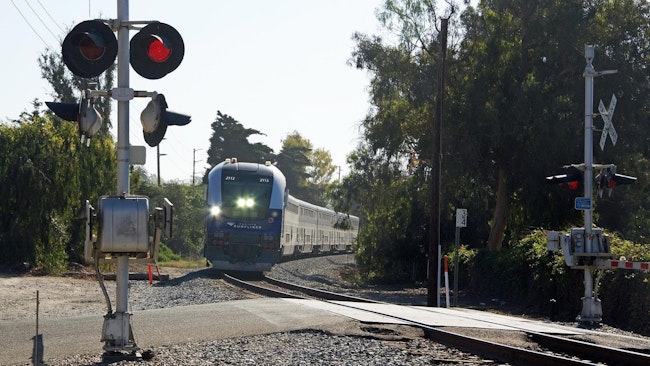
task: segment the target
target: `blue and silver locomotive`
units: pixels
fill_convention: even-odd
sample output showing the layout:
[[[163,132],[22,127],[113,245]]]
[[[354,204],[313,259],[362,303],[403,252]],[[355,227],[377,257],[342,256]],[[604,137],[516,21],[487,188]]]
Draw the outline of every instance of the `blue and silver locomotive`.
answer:
[[[235,159],[227,159],[210,170],[208,177],[207,196],[207,210],[204,253],[214,268],[221,270],[252,271],[267,271],[283,257],[314,253],[328,253],[349,251],[358,233],[359,221],[357,217],[340,213],[299,200],[289,195],[286,189],[286,180],[281,171],[268,162],[263,164],[239,162]]]

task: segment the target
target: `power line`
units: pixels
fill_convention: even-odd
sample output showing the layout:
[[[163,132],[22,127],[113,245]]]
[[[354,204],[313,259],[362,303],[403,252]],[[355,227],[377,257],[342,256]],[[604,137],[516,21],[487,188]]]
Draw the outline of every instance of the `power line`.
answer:
[[[51,30],[41,18],[31,5],[27,0],[25,0],[25,2],[27,5],[32,11],[37,18],[41,23],[54,38],[60,43],[61,43],[61,39],[54,34]]]
[[[52,21],[60,30],[61,32],[65,32],[65,31],[50,14],[47,9],[43,6],[40,0],[37,0],[37,1],[41,7]]]
[[[14,2],[14,0],[11,0],[11,2],[16,10],[17,10],[23,19],[34,33],[44,44],[48,50],[52,51],[49,45],[41,36],[31,24]]]

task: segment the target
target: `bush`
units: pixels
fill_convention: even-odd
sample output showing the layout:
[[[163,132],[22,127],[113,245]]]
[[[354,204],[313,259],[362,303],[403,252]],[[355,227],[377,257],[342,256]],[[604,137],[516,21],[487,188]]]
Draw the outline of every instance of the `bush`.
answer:
[[[609,324],[614,324],[621,328],[638,332],[644,334],[650,334],[650,296],[650,273],[632,270],[606,270],[603,274],[599,296],[602,300],[603,310],[603,319]],[[611,234],[611,251],[619,258],[629,261],[650,261],[650,249],[648,245],[637,244],[622,239],[616,235]]]
[[[460,245],[458,251],[458,271],[459,284],[469,284],[472,280],[470,275],[471,271],[470,270],[474,262],[474,259],[478,251],[475,249],[470,249],[464,245]],[[455,267],[455,252],[453,246],[448,254],[450,275],[454,275],[454,274],[457,269]]]
[[[580,298],[582,294],[574,289],[582,287],[582,272],[568,270],[563,258],[560,254],[549,252],[546,246],[546,235],[543,231],[539,230],[518,241],[514,242],[500,251],[478,250],[471,261],[467,266],[469,281],[466,288],[468,294],[477,300],[484,302],[493,299],[498,299],[500,303],[515,304],[519,307],[525,309],[528,314],[546,315],[549,311],[549,301],[554,298],[557,309],[561,312],[557,316],[571,318],[575,317],[581,306]]]
[[[177,261],[181,259],[181,256],[177,254],[173,253],[173,252],[168,246],[163,243],[161,243],[158,255],[158,262],[161,263],[173,261]]]
[[[529,315],[548,315],[550,299],[556,299],[557,320],[573,320],[581,311],[582,303],[580,298],[584,295],[583,270],[572,270],[566,266],[562,254],[549,252],[546,246],[546,234],[539,230],[499,251],[478,250],[472,256],[471,251],[459,251],[460,260],[464,257],[468,259],[468,264],[460,266],[461,274],[464,270],[468,282],[459,282],[474,299],[484,302],[496,298],[509,304],[515,304]],[[650,274],[646,272],[623,270],[605,270],[601,279],[599,297],[602,301],[603,309],[603,319],[607,324],[643,334],[650,334]],[[635,244],[620,238],[611,233],[611,251],[618,257],[636,261],[647,261],[650,257],[650,249],[647,245]]]

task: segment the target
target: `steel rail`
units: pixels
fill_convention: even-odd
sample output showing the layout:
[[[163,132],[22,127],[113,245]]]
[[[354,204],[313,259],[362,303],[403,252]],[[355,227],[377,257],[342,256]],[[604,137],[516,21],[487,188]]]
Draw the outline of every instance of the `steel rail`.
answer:
[[[403,321],[411,325],[422,328],[430,339],[443,345],[456,348],[466,352],[509,363],[535,366],[562,365],[598,365],[588,361],[578,360],[557,355],[510,346],[447,331],[408,319],[375,311],[365,310],[365,311],[386,316]],[[277,286],[306,293],[310,296],[328,301],[345,301],[383,303],[378,301],[363,299],[351,296],[339,294],[289,283],[266,277],[264,279]],[[228,282],[264,296],[308,299],[309,297],[301,296],[254,284],[231,275],[224,273],[223,278]],[[343,304],[335,303],[336,305],[361,309]]]
[[[569,341],[564,338],[552,335],[535,332],[527,332],[530,339],[546,347],[566,353],[588,358],[594,358],[600,361],[605,362],[609,365],[634,366],[645,366],[650,365],[650,355],[638,352],[594,344],[577,340],[569,339]]]

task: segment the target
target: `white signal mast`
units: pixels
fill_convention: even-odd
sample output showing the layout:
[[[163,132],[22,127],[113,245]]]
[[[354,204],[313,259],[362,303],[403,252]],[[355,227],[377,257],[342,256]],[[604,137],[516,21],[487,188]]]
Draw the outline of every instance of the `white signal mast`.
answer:
[[[584,295],[582,299],[582,310],[577,319],[582,322],[600,322],[602,318],[602,304],[594,289],[593,270],[598,269],[612,269],[616,268],[642,270],[650,270],[650,263],[644,262],[630,262],[623,260],[615,260],[613,255],[610,251],[610,244],[609,237],[603,233],[603,229],[593,228],[593,193],[594,169],[599,169],[599,190],[605,188],[609,190],[617,184],[629,184],[635,182],[636,178],[616,173],[616,166],[612,164],[593,164],[593,134],[595,130],[593,126],[593,101],[594,77],[617,73],[617,70],[596,71],[592,63],[594,58],[594,45],[585,45],[585,57],[587,64],[583,75],[585,79],[585,87],[584,164],[572,164],[571,166],[583,172],[584,196],[576,198],[575,209],[582,210],[584,215],[584,227],[571,229],[570,233],[564,234],[554,231],[547,232],[548,250],[557,251],[561,248],[567,265],[572,269],[584,269]],[[599,111],[604,123],[600,143],[600,149],[604,149],[608,134],[613,144],[616,144],[618,136],[612,122],[613,115],[617,100],[613,95],[608,111],[601,100],[599,107]],[[558,179],[548,179],[557,177],[546,178],[549,182],[554,183]]]

